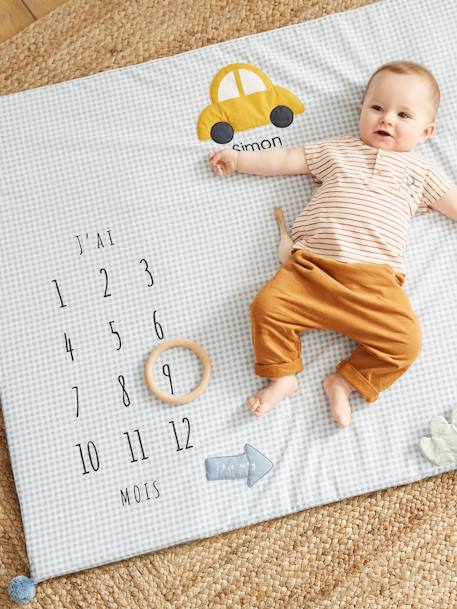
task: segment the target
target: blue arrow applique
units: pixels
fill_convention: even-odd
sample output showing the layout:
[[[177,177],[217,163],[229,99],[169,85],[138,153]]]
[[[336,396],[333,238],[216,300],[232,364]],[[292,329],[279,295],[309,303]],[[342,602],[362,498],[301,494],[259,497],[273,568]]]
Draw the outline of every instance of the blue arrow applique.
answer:
[[[248,487],[251,487],[272,469],[273,463],[266,457],[252,446],[246,443],[243,454],[233,456],[209,457],[205,459],[206,477],[208,481],[241,479],[246,478]]]

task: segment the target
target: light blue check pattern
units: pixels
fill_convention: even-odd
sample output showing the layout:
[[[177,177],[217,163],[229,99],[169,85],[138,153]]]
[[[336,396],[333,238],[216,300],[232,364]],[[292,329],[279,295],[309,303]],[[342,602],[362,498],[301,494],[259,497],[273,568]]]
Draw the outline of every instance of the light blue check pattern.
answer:
[[[289,147],[346,133],[358,134],[357,105],[368,77],[382,62],[403,58],[427,65],[441,84],[442,99],[436,136],[416,150],[454,181],[457,177],[455,147],[457,140],[455,46],[457,14],[452,0],[441,1],[385,0],[366,7],[101,74],[0,98],[1,319],[0,334],[0,389],[10,453],[23,521],[32,576],[36,582],[218,533],[343,498],[428,477],[446,469],[435,467],[422,456],[417,445],[434,413],[447,417],[456,403],[457,224],[436,212],[413,219],[407,246],[405,287],[423,329],[423,351],[409,371],[371,406],[353,393],[353,422],[344,430],[331,420],[321,381],[356,345],[337,333],[312,331],[303,336],[304,371],[299,375],[300,390],[262,419],[251,416],[245,400],[265,382],[254,375],[248,308],[256,293],[279,267],[274,207],[282,205],[289,227],[310,196],[312,176],[259,177],[240,174],[221,179],[211,172],[206,156],[220,145],[196,139],[196,119],[209,100],[209,83],[220,68],[235,61],[259,66],[275,83],[296,93],[307,109],[286,129],[267,126],[236,134],[230,145],[258,142],[278,136]],[[179,407],[159,403],[145,388],[142,369],[148,353],[161,339],[187,337],[206,348],[214,370],[209,388],[196,402]],[[249,488],[245,478],[206,480],[205,458],[241,455],[248,444],[274,464],[269,472]],[[189,351],[165,352],[155,367],[161,388],[181,394],[194,386],[201,372],[198,360]]]

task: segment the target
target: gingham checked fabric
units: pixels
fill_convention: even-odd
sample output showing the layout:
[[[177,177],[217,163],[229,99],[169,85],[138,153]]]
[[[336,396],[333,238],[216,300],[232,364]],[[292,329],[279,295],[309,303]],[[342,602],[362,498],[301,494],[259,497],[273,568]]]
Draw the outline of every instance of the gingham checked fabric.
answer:
[[[457,177],[455,147],[457,141],[455,47],[457,12],[452,0],[442,0],[439,8],[430,0],[386,0],[366,7],[136,65],[0,98],[1,321],[0,328],[0,388],[9,448],[24,526],[32,578],[37,582],[360,494],[421,479],[451,468],[431,466],[417,448],[433,414],[448,415],[456,401],[456,301],[457,224],[436,212],[412,219],[406,251],[406,290],[422,326],[423,350],[408,372],[371,405],[352,393],[353,421],[345,430],[332,421],[321,380],[356,346],[348,337],[315,329],[301,336],[305,370],[299,375],[300,390],[265,417],[253,417],[245,405],[248,397],[265,382],[254,375],[248,306],[259,289],[279,268],[274,207],[282,205],[289,226],[311,196],[312,176],[263,177],[238,174],[222,179],[212,174],[206,157],[220,145],[196,138],[196,120],[209,101],[209,86],[215,73],[226,64],[243,61],[262,69],[274,83],[286,87],[302,100],[307,110],[285,129],[270,125],[237,133],[229,145],[270,144],[275,136],[287,147],[358,131],[357,105],[368,77],[382,62],[404,58],[425,64],[436,75],[442,94],[437,133],[416,151],[455,182]],[[148,353],[165,338],[187,337],[203,346],[212,361],[212,379],[206,392],[194,402],[177,407],[161,403],[147,391],[142,372]],[[206,480],[205,458],[242,455],[248,443],[273,463],[272,469],[250,488],[245,478]],[[191,390],[202,373],[197,358],[187,350],[165,351],[155,366],[160,388],[177,394]]]

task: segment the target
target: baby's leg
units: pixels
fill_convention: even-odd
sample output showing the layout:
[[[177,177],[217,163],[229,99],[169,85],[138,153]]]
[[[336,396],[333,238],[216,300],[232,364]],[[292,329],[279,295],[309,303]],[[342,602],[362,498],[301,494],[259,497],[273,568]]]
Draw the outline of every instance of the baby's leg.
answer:
[[[250,306],[250,313],[252,324],[252,340],[255,356],[255,364],[254,369],[257,375],[269,379],[269,385],[255,393],[247,402],[253,414],[257,416],[270,411],[285,397],[294,393],[299,386],[295,375],[304,369],[300,354],[301,348],[300,333],[308,329],[320,327],[320,308],[316,303],[320,289],[312,279],[314,266],[296,252],[259,292]]]
[[[271,379],[269,385],[258,392],[248,400],[248,405],[254,415],[259,416],[272,410],[283,398],[296,392],[298,386],[298,382],[295,375],[288,375]]]

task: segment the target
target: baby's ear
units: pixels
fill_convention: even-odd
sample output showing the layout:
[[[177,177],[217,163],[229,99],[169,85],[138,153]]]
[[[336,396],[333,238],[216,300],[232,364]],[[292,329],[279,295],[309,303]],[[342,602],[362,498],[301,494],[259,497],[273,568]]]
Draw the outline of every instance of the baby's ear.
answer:
[[[362,109],[362,104],[358,104],[357,108],[360,113]]]

